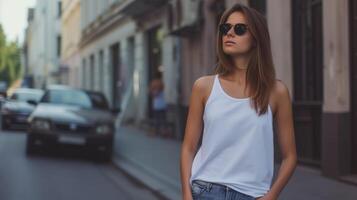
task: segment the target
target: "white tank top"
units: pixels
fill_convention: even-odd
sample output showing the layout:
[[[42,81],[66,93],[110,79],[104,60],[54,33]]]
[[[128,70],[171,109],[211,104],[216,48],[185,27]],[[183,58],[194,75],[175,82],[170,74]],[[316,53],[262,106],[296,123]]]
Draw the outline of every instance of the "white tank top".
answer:
[[[274,164],[273,120],[272,112],[270,106],[265,114],[258,116],[254,108],[250,106],[250,98],[235,98],[228,95],[222,88],[217,74],[216,74],[211,94],[207,100],[203,115],[204,127],[202,139],[202,143],[193,161],[191,172],[190,183],[196,179],[221,184],[229,187],[237,191],[257,198],[267,193],[271,186],[273,176]]]

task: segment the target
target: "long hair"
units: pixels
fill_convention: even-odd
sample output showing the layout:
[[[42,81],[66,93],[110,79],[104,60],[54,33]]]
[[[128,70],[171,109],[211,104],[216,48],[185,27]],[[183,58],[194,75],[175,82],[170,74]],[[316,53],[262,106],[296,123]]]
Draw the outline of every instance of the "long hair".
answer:
[[[246,77],[246,87],[249,86],[250,95],[254,108],[259,115],[263,114],[267,111],[269,103],[269,97],[275,82],[275,71],[272,56],[269,33],[265,17],[257,11],[244,5],[238,3],[224,12],[220,20],[220,24],[225,23],[230,15],[235,12],[239,12],[243,13],[247,20],[249,30],[252,35],[254,44],[250,52],[250,59],[248,65]],[[224,75],[228,74],[234,71],[234,64],[232,61],[231,56],[224,53],[223,48],[222,39],[223,35],[217,29],[217,49],[218,63],[215,71],[217,74]]]

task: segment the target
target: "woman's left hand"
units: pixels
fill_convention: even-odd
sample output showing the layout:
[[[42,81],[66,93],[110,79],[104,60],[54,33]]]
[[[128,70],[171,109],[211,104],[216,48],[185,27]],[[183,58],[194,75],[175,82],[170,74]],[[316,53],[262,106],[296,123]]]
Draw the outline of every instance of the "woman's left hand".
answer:
[[[268,193],[263,196],[255,199],[258,200],[277,200],[277,197],[276,196],[271,194],[272,193]]]

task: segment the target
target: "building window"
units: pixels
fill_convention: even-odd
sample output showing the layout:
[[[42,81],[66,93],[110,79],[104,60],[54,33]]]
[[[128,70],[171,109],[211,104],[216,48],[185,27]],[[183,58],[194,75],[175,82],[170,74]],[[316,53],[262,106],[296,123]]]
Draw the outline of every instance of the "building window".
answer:
[[[61,39],[62,40],[60,35],[58,35],[57,38],[57,56],[60,57],[61,55],[61,41],[62,43]]]
[[[90,56],[90,65],[89,74],[90,72],[89,81],[90,89],[93,90],[95,89],[95,75],[96,77],[95,72],[95,58],[94,54]]]
[[[83,58],[82,63],[82,73],[81,75],[82,79],[82,88],[86,88],[86,60],[87,59]]]
[[[60,0],[58,3],[58,18],[60,18],[62,14],[62,3]]]
[[[104,73],[103,74],[104,62],[104,54],[103,50],[100,50],[99,55],[99,77],[98,75],[99,79],[98,77],[99,85],[99,87],[101,90],[104,89],[103,79]]]

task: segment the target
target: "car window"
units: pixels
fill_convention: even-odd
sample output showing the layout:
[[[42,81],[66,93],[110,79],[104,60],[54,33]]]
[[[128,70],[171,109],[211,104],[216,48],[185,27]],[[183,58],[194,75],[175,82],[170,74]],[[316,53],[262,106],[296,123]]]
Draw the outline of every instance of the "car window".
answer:
[[[24,102],[26,102],[30,100],[38,102],[41,98],[43,94],[40,92],[37,93],[33,92],[35,93],[25,92],[15,92],[14,94],[10,96],[10,100],[14,100]]]
[[[62,89],[58,90],[51,90],[47,91],[45,95],[42,99],[41,102],[47,103],[58,104],[74,105],[83,107],[87,108],[91,108],[92,107],[92,103],[88,95],[84,92],[80,90],[68,89]]]
[[[109,107],[106,99],[103,94],[100,93],[88,92],[87,93],[89,96],[92,102],[94,108],[103,109],[109,109]]]

